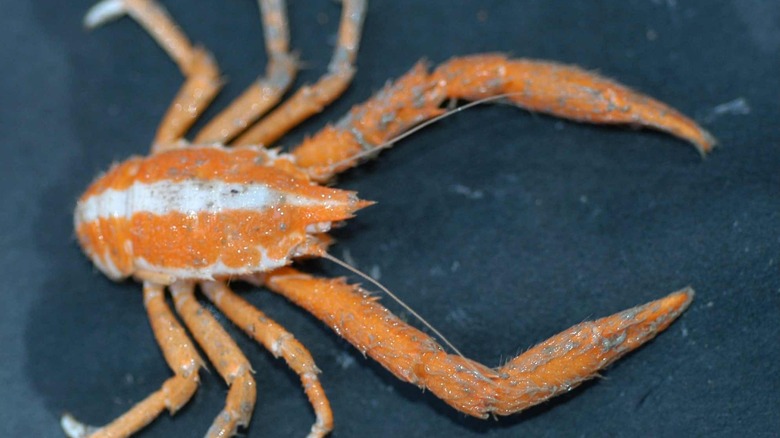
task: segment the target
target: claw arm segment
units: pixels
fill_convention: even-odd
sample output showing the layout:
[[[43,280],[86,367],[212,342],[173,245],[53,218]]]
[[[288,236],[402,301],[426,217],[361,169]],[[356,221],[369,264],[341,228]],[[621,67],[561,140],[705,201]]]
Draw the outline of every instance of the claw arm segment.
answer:
[[[440,107],[444,98],[432,82],[425,63],[420,62],[398,80],[385,86],[380,92],[364,103],[356,106],[334,126],[328,126],[292,150],[298,165],[306,170],[315,181],[326,182],[335,175],[358,164],[366,153],[378,152],[381,145],[411,128],[444,112]]]
[[[344,92],[355,73],[354,62],[358,50],[361,31],[366,9],[366,0],[344,0],[338,35],[338,42],[328,67],[328,73],[312,86],[304,86],[289,99],[258,123],[239,136],[233,143],[239,145],[257,144],[268,146],[291,129],[321,110]]]
[[[283,268],[265,275],[264,284],[322,320],[361,351],[375,359],[400,379],[428,389],[457,410],[476,417],[486,418],[490,413],[506,415],[518,412],[577,386],[583,381],[594,377],[599,370],[648,341],[665,328],[685,310],[693,298],[693,290],[685,289],[658,300],[595,321],[579,324],[551,338],[517,357],[502,367],[491,369],[463,357],[446,353],[431,337],[403,322],[378,303],[376,299],[342,280],[318,279],[289,268]]]
[[[193,395],[199,382],[198,371],[203,363],[192,342],[165,302],[163,286],[144,282],[144,301],[155,337],[170,368],[174,371],[175,375],[164,382],[160,390],[153,393],[109,424],[98,428],[82,424],[69,415],[62,416],[61,424],[66,434],[73,438],[98,438],[123,437],[131,435],[151,422],[166,408],[172,414],[179,410]]]
[[[289,52],[289,33],[284,0],[259,0],[263,24],[265,43],[269,61],[265,77],[259,79],[232,103],[205,126],[195,137],[194,142],[200,144],[217,143],[226,144],[278,103],[293,81],[298,67],[296,57]]]
[[[333,428],[333,415],[327,398],[317,376],[319,372],[309,351],[288,332],[284,328],[236,294],[224,282],[203,282],[200,289],[214,305],[230,320],[263,346],[276,357],[282,357],[291,369],[299,375],[306,394],[315,411],[316,420],[308,437],[313,438],[322,437],[328,434]]]
[[[198,303],[194,295],[194,283],[186,281],[177,281],[170,286],[175,306],[185,325],[202,348],[217,371],[229,386],[225,407],[215,419],[206,436],[211,438],[233,436],[239,426],[246,427],[251,419],[256,399],[256,386],[252,373],[251,366],[235,342],[212,315]]]
[[[500,55],[476,55],[449,60],[429,74],[424,63],[420,63],[396,82],[387,86],[365,103],[354,107],[351,112],[334,126],[330,126],[302,144],[293,151],[299,163],[318,181],[325,181],[340,172],[356,165],[369,154],[388,146],[387,142],[411,128],[442,113],[441,105],[448,99],[474,100],[505,95],[505,99],[520,107],[582,122],[612,124],[633,124],[655,128],[689,141],[704,155],[714,147],[715,139],[690,119],[664,104],[615,82],[572,66],[523,59],[513,60]]]

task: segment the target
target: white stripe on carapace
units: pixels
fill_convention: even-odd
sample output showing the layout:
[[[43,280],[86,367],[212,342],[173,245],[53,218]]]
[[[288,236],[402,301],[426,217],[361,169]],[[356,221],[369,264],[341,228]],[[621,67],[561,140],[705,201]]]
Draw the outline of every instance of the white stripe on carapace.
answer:
[[[79,202],[76,216],[80,223],[88,223],[100,218],[124,217],[129,219],[134,214],[143,212],[161,215],[178,212],[183,214],[216,213],[233,210],[261,210],[278,205],[309,206],[319,205],[324,206],[334,205],[339,202],[327,199],[315,199],[297,195],[284,193],[274,190],[263,184],[251,184],[229,183],[211,180],[195,180],[173,181],[165,180],[149,184],[137,182],[125,190],[108,189]]]

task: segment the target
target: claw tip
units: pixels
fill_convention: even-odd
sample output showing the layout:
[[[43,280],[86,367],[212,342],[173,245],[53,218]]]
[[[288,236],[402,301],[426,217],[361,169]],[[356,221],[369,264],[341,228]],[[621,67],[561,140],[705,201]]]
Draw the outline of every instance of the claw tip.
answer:
[[[692,302],[695,296],[695,292],[693,288],[689,286],[684,288],[667,296],[664,300],[668,303],[680,313],[687,309]]]

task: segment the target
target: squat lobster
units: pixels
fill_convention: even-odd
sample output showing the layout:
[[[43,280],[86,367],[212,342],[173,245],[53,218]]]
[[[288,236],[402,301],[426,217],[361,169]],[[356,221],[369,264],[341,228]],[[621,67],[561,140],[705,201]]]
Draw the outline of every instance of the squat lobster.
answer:
[[[225,406],[206,435],[212,437],[231,435],[249,422],[257,396],[249,362],[220,325],[193,297],[196,287],[230,319],[277,357],[281,356],[298,375],[317,416],[309,436],[325,436],[333,427],[332,413],[309,352],[290,333],[230,290],[227,279],[240,279],[263,285],[307,310],[399,378],[428,389],[457,410],[476,417],[513,414],[575,387],[615,360],[653,338],[685,310],[694,296],[691,288],[593,322],[579,324],[551,338],[494,370],[443,350],[432,338],[398,319],[358,287],[337,279],[315,278],[288,266],[301,257],[327,257],[328,230],[370,203],[350,192],[319,185],[385,147],[398,135],[443,113],[442,104],[449,99],[475,100],[499,95],[523,108],[593,123],[631,123],[655,128],[690,141],[704,155],[712,149],[715,140],[692,121],[667,106],[616,83],[573,67],[531,60],[511,60],[499,55],[481,55],[452,59],[430,72],[421,64],[340,120],[286,153],[264,148],[339,96],[352,79],[366,0],[344,0],[338,42],[327,74],[311,87],[304,87],[258,122],[259,118],[278,104],[296,72],[296,58],[290,54],[284,0],[260,0],[269,62],[268,73],[198,133],[190,146],[182,138],[221,87],[218,68],[206,50],[193,46],[155,0],[104,0],[92,8],[84,20],[90,28],[127,13],[145,27],[181,68],[186,80],[160,125],[149,157],[132,157],[100,176],[78,201],[74,220],[79,242],[98,269],[116,281],[131,276],[143,282],[144,300],[154,334],[174,375],[161,388],[101,429],[85,426],[66,414],[61,424],[69,436],[115,437],[132,435],[167,409],[173,414],[189,400],[198,386],[198,372],[203,363],[190,338],[190,333],[230,388]],[[169,290],[189,335],[166,304],[165,289]]]

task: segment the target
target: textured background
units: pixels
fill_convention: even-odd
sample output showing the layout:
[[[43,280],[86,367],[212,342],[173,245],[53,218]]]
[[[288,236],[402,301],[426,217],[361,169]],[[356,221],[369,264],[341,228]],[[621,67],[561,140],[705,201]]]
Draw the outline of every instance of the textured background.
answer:
[[[313,352],[336,417],[336,437],[387,436],[599,436],[770,435],[780,429],[780,356],[777,345],[780,322],[780,127],[780,2],[740,0],[528,1],[423,2],[398,0],[370,4],[355,82],[340,101],[282,141],[288,146],[340,115],[424,56],[436,63],[455,55],[492,51],[577,64],[610,76],[675,106],[710,129],[723,145],[704,162],[685,142],[653,132],[579,125],[503,106],[486,105],[452,117],[406,140],[380,159],[344,175],[339,183],[379,202],[339,231],[335,255],[349,253],[359,267],[381,271],[381,280],[427,318],[469,356],[492,366],[573,324],[642,303],[691,283],[699,292],[691,308],[661,337],[612,367],[600,379],[544,405],[499,421],[466,419],[429,394],[398,381],[303,312],[265,291],[247,289],[247,298],[289,328]],[[98,172],[130,154],[145,153],[159,118],[182,81],[176,68],[136,25],[127,19],[89,34],[79,24],[91,0],[6,2],[0,22],[0,128],[3,186],[0,237],[3,304],[0,308],[0,431],[12,436],[58,436],[58,416],[67,409],[92,424],[110,420],[159,386],[169,374],[148,327],[137,283],[114,284],[94,271],[73,240],[70,214],[76,198]],[[230,83],[208,115],[213,115],[262,71],[265,61],[256,6],[251,0],[199,1],[164,1],[192,38],[213,50]],[[293,373],[230,327],[255,368],[260,393],[249,436],[303,436],[314,418]],[[340,7],[332,1],[290,1],[293,44],[307,65],[297,83],[315,81],[330,56]],[[142,436],[200,436],[222,405],[226,388],[213,373],[203,373],[202,389],[175,419],[163,414]],[[322,262],[311,269],[330,275],[344,275],[338,268]]]

